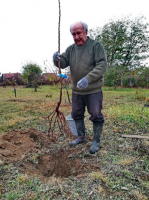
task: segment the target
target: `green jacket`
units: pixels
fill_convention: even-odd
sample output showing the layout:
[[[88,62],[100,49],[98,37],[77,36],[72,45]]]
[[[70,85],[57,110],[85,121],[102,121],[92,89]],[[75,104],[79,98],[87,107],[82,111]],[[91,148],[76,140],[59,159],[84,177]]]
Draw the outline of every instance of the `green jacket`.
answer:
[[[61,68],[63,69],[69,66],[70,66],[71,80],[72,83],[71,86],[73,93],[85,95],[84,94],[98,93],[97,92],[101,91],[101,90],[103,83],[103,75],[107,68],[107,60],[105,52],[103,47],[100,42],[91,39],[89,36],[85,44],[81,46],[76,45],[75,43],[68,47],[65,52],[61,54],[60,65]],[[86,77],[89,81],[89,84],[87,88],[83,89],[78,89],[77,87],[77,83],[82,77]],[[58,62],[54,60],[54,64],[58,67]]]

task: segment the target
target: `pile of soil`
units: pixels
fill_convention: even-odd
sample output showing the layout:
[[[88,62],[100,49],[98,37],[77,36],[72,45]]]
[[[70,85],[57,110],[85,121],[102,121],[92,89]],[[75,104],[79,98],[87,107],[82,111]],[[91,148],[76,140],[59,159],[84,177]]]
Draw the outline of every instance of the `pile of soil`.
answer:
[[[40,153],[40,148],[41,150],[42,146],[48,146],[51,142],[50,138],[44,134],[38,131],[33,128],[31,128],[27,130],[17,129],[19,130],[10,130],[5,134],[0,136],[0,160],[6,163],[17,161],[22,161],[25,157],[27,154],[35,152]]]
[[[44,177],[48,177],[53,175],[61,177],[76,176],[81,175],[79,174],[84,174],[90,170],[100,169],[98,166],[93,164],[92,162],[87,164],[82,162],[82,158],[79,157],[78,150],[80,149],[75,148],[71,148],[67,147],[63,148],[60,143],[51,138],[47,135],[33,128],[29,128],[28,130],[24,130],[20,129],[16,130],[10,130],[5,134],[0,136],[0,161],[4,163],[18,163],[19,169],[22,173],[26,173],[32,175],[40,175]],[[85,146],[84,151],[88,151]],[[83,151],[81,147],[80,146],[82,155]]]

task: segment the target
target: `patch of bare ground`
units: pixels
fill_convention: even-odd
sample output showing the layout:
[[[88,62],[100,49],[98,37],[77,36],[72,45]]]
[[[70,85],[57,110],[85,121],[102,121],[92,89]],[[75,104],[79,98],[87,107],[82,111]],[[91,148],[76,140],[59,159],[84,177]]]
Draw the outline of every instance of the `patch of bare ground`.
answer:
[[[88,146],[84,144],[83,148],[80,146],[76,148],[69,148],[68,145],[64,148],[60,147],[62,142],[57,142],[44,133],[40,132],[33,128],[29,128],[28,130],[24,130],[20,129],[16,130],[10,130],[5,134],[0,137],[0,160],[5,164],[17,162],[19,163],[19,169],[22,173],[26,173],[30,175],[40,175],[43,179],[50,176],[54,175],[58,177],[81,176],[87,172],[94,170],[99,169],[99,165],[93,163],[92,157],[88,153]],[[81,156],[84,152],[85,159],[83,163]]]

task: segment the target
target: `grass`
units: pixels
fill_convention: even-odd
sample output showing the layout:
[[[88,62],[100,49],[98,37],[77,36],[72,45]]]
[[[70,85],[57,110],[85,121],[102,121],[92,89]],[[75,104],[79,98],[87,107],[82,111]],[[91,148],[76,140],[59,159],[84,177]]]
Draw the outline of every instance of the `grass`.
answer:
[[[41,127],[43,123],[45,116],[46,116],[54,109],[57,104],[59,100],[59,88],[55,88],[46,86],[39,88],[38,87],[38,91],[36,94],[32,88],[25,88],[21,87],[17,88],[17,98],[15,98],[13,92],[13,87],[1,88],[0,89],[1,94],[0,99],[0,134],[4,133],[5,132],[9,129],[11,128],[16,129],[20,127],[24,128],[31,127],[29,126],[34,127],[38,129],[38,131]],[[64,105],[67,100],[66,91],[64,91],[62,105],[63,103]],[[69,114],[71,109],[71,106],[67,103],[68,110],[65,112]],[[62,106],[62,111],[66,108],[66,104],[64,108]]]
[[[104,172],[93,172],[89,174],[90,179],[94,180],[98,179],[96,180],[100,180],[105,183],[107,180],[107,179],[103,173]]]
[[[121,138],[121,134],[136,134],[149,136],[149,107],[144,107],[145,104],[148,104],[149,94],[149,90],[145,89],[117,88],[116,92],[113,88],[103,87],[103,94],[104,98],[103,103],[103,113],[105,117],[105,120],[103,132],[101,140],[101,150],[96,154],[91,156],[91,159],[95,160],[100,167],[100,169],[93,171],[83,178],[70,177],[66,178],[56,177],[53,175],[46,183],[40,180],[40,176],[35,177],[31,177],[18,171],[17,165],[13,163],[0,166],[0,198],[8,200],[15,199],[39,199],[87,199],[124,200],[137,199],[144,200],[149,199],[149,155],[148,151],[149,145],[149,141]],[[59,87],[49,86],[41,86],[35,93],[33,88],[29,88],[17,87],[17,97],[14,96],[13,87],[8,87],[6,88],[0,87],[0,134],[4,134],[10,129],[19,129],[17,128],[27,129],[33,127],[46,133],[48,129],[48,124],[45,120],[45,118],[56,106],[59,99]],[[71,113],[71,107],[68,101],[66,91],[64,88],[62,103],[60,108],[66,117]],[[89,114],[85,113],[86,128],[87,136],[92,137],[92,123],[88,120]],[[80,154],[79,158],[85,163],[87,162],[86,154]],[[88,145],[91,145],[92,141],[88,141]],[[71,97],[71,90],[68,91]]]

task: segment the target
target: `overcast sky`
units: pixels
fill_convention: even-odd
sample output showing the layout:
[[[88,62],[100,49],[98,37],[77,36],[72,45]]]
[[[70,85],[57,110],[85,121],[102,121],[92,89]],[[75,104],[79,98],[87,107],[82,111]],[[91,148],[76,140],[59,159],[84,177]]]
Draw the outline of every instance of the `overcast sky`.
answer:
[[[58,50],[58,19],[59,17],[58,0],[0,0],[0,73],[21,72],[22,66],[25,63],[30,61],[35,62],[40,65],[44,68],[44,61],[47,60],[52,67],[52,56],[54,52]],[[70,45],[74,42],[69,31],[69,28],[72,23],[76,21],[83,21],[87,23],[89,28],[93,28],[99,26],[101,27],[112,18],[122,18],[123,16],[132,15],[132,19],[133,18],[139,15],[144,15],[149,22],[149,0],[103,0],[105,1],[97,0],[61,0],[61,53]]]

